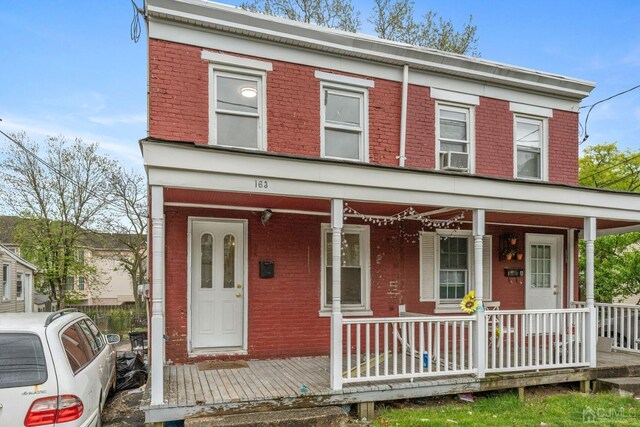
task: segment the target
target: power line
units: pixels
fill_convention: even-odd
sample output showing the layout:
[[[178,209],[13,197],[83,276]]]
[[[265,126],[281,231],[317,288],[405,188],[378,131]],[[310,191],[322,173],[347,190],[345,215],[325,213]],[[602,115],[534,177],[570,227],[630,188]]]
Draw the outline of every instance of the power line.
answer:
[[[586,141],[589,137],[587,130],[587,126],[589,117],[593,108],[597,105],[634,90],[640,88],[640,85],[636,85],[636,86],[615,94],[589,105],[581,106],[580,109],[585,108],[589,108],[585,119],[584,128],[584,137],[579,144],[580,145]]]
[[[607,167],[603,169],[598,170],[590,175],[587,176],[580,179],[580,181],[583,181],[606,171],[622,165],[631,161],[637,158],[640,158],[640,154],[631,157],[613,165]]]
[[[0,129],[0,133],[16,145],[21,149],[58,175],[64,179],[70,182],[74,185],[85,190],[87,193],[100,200],[104,203],[116,209],[119,213],[127,215],[128,214],[122,207],[117,205],[112,201],[94,193],[85,186],[76,181],[42,158],[32,150]]]

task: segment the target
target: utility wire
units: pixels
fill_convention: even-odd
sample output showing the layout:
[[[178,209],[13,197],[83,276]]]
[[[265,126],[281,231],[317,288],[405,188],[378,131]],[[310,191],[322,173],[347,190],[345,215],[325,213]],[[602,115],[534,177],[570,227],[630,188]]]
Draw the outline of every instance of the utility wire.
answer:
[[[83,189],[95,198],[102,200],[102,202],[114,208],[121,213],[127,215],[128,213],[123,208],[112,201],[96,194],[88,189],[87,187],[79,183],[45,160],[32,150],[3,131],[0,129],[0,133],[16,145],[22,150],[31,156],[58,175],[78,187]]]
[[[619,96],[640,88],[640,85],[636,85],[636,86],[610,96],[606,98],[589,105],[581,106],[580,109],[585,108],[589,108],[585,119],[584,128],[584,136],[582,140],[579,145],[583,144],[589,137],[587,132],[587,128],[588,120],[592,110],[595,106],[612,99]]]
[[[587,176],[580,179],[581,182],[585,180],[600,174],[606,171],[625,164],[637,158],[640,158],[640,154],[631,157],[613,165],[607,167],[603,169],[600,169],[593,173]]]
[[[131,25],[130,34],[131,39],[135,44],[139,41],[141,34],[140,15],[144,15],[144,10],[140,9],[137,5],[134,0],[131,0],[132,5],[133,9],[133,16]]]

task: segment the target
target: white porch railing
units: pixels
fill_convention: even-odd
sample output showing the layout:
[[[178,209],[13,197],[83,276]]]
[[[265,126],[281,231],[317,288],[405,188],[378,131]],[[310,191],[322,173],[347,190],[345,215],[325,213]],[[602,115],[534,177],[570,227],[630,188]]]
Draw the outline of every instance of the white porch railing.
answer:
[[[475,373],[474,361],[473,325],[476,316],[439,316],[435,317],[370,318],[364,319],[347,318],[343,320],[346,352],[344,360],[346,368],[343,372],[343,383],[386,380],[393,379],[451,375]]]
[[[640,353],[640,306],[636,305],[626,304],[595,303],[597,314],[597,329],[598,337],[609,337],[613,339],[613,348],[617,350],[621,350]],[[575,306],[584,306],[585,302],[575,302]]]
[[[537,310],[510,310],[488,311],[485,315],[488,336],[486,352],[487,367],[486,372],[498,372],[561,368],[568,367],[588,366],[585,342],[587,327],[586,322],[588,310],[583,307],[573,309]]]

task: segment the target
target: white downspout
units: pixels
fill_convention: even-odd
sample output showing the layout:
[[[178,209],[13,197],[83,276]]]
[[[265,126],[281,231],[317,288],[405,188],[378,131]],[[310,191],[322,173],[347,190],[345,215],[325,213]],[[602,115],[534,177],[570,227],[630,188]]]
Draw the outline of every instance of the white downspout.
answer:
[[[405,166],[406,140],[407,116],[408,91],[409,69],[409,65],[404,65],[403,68],[402,93],[401,114],[400,142],[400,150],[398,158],[399,160],[399,166]]]

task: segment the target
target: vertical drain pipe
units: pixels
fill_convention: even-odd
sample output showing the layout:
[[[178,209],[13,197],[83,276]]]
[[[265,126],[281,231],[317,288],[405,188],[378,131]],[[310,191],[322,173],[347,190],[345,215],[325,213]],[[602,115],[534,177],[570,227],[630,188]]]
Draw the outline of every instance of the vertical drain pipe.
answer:
[[[400,139],[400,150],[398,158],[399,160],[399,166],[404,167],[405,165],[406,134],[407,122],[407,107],[408,89],[409,69],[409,65],[404,65],[403,68],[402,93],[401,116]]]

